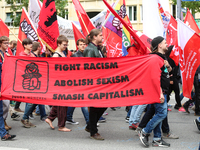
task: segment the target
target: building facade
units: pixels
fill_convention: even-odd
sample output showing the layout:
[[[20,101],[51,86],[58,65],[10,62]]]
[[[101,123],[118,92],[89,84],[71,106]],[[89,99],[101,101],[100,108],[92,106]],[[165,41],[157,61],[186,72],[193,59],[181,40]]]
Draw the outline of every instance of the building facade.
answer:
[[[135,29],[142,32],[143,28],[143,13],[142,0],[126,0],[127,12],[127,13],[132,24],[134,29]],[[10,30],[10,39],[12,40],[16,40],[16,37],[18,37],[18,27],[15,27],[14,28],[12,19],[10,17],[12,13],[10,9],[10,7],[11,5],[4,0],[1,0],[0,3],[0,18],[6,23]],[[81,4],[87,13],[90,18],[94,17],[96,15],[100,12],[107,8],[106,7],[102,0],[79,0]],[[64,18],[69,20],[78,21],[78,20],[72,0],[69,0],[65,7],[68,12],[68,16],[67,14]],[[173,2],[169,2],[170,13],[176,18],[176,6],[171,3]],[[76,46],[75,45],[73,41],[72,43],[70,39],[69,45],[69,49],[72,49]],[[22,1],[23,0],[17,0],[17,1],[16,5],[20,5]],[[112,4],[116,1],[114,0],[108,0],[108,3]],[[19,12],[15,13],[20,16],[21,14],[20,10]],[[199,17],[198,13],[196,16]]]

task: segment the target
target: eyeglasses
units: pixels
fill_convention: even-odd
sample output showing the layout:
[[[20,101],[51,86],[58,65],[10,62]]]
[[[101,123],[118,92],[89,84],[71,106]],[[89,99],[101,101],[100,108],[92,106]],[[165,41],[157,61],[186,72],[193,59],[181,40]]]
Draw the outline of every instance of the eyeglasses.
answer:
[[[5,45],[10,43],[8,42],[2,42],[2,44],[6,44]]]

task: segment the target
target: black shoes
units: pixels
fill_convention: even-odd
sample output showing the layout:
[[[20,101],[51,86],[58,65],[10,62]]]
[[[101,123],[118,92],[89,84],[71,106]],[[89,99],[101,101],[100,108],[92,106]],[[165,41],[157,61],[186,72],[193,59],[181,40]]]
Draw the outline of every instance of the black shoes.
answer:
[[[184,110],[188,113],[190,113],[188,109],[189,108],[189,104],[188,106],[185,102],[182,106],[183,106]]]
[[[149,147],[148,138],[148,136],[151,134],[147,134],[145,133],[141,130],[139,131],[138,132],[138,133],[140,140],[145,147]]]
[[[178,106],[177,103],[174,107],[174,109],[180,110],[178,109],[182,106]]]
[[[11,118],[13,120],[17,120],[20,116],[14,113],[12,113]]]
[[[116,108],[115,107],[111,107],[112,110],[115,111],[116,111]]]
[[[16,137],[16,135],[11,135],[7,133],[4,137],[1,138],[2,142],[3,141],[11,140]]]
[[[196,111],[194,115],[196,116],[200,116],[200,112],[197,112],[196,114]]]
[[[152,143],[152,146],[155,147],[170,147],[170,144],[165,142],[165,141],[161,139],[162,140],[155,141],[155,139]]]
[[[194,122],[200,132],[200,122],[196,119],[195,118]]]

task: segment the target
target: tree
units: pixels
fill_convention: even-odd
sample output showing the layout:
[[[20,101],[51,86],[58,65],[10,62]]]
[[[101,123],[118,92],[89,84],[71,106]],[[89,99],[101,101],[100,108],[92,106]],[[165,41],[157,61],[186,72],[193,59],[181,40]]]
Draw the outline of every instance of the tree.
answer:
[[[19,26],[21,15],[22,7],[25,7],[27,11],[28,9],[29,0],[4,0],[8,3],[6,4],[10,4],[11,6],[10,10],[12,11],[11,15],[11,19],[12,18],[14,23],[12,24],[17,27],[18,26]],[[69,12],[64,9],[67,4],[68,4],[68,0],[55,0],[56,9],[57,11],[57,15],[61,16],[61,17],[65,18],[65,17],[68,13]],[[41,0],[42,2],[44,1],[42,0]],[[16,5],[17,4],[19,5]]]
[[[200,12],[200,2],[196,1],[191,1],[185,2],[187,1],[183,2],[182,0],[181,5],[181,7],[184,8],[184,7],[189,8],[192,12],[193,15],[198,12]],[[175,4],[177,4],[177,0],[172,0],[173,4],[177,5]]]

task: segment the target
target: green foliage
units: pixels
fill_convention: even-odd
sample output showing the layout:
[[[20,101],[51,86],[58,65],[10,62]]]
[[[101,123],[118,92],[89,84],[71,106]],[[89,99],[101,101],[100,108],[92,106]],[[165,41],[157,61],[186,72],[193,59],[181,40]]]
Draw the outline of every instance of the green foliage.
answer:
[[[200,2],[196,1],[192,1],[184,2],[182,0],[181,4],[182,6],[180,7],[184,8],[185,7],[191,9],[189,10],[193,10],[192,11],[193,16],[195,13],[200,12]],[[177,0],[171,0],[173,3],[174,4],[176,5],[177,4]]]
[[[8,2],[6,3],[11,5],[11,13],[12,11],[11,18],[13,19],[14,23],[13,25],[15,26],[19,26],[21,16],[20,14],[22,11],[22,7],[25,7],[28,12],[28,8],[29,0],[6,0],[4,1]],[[69,12],[64,9],[65,7],[66,5],[67,7],[68,1],[69,0],[55,0],[56,9],[57,11],[57,15],[58,15],[64,18],[68,13]],[[42,0],[41,0],[42,2],[44,1]]]

